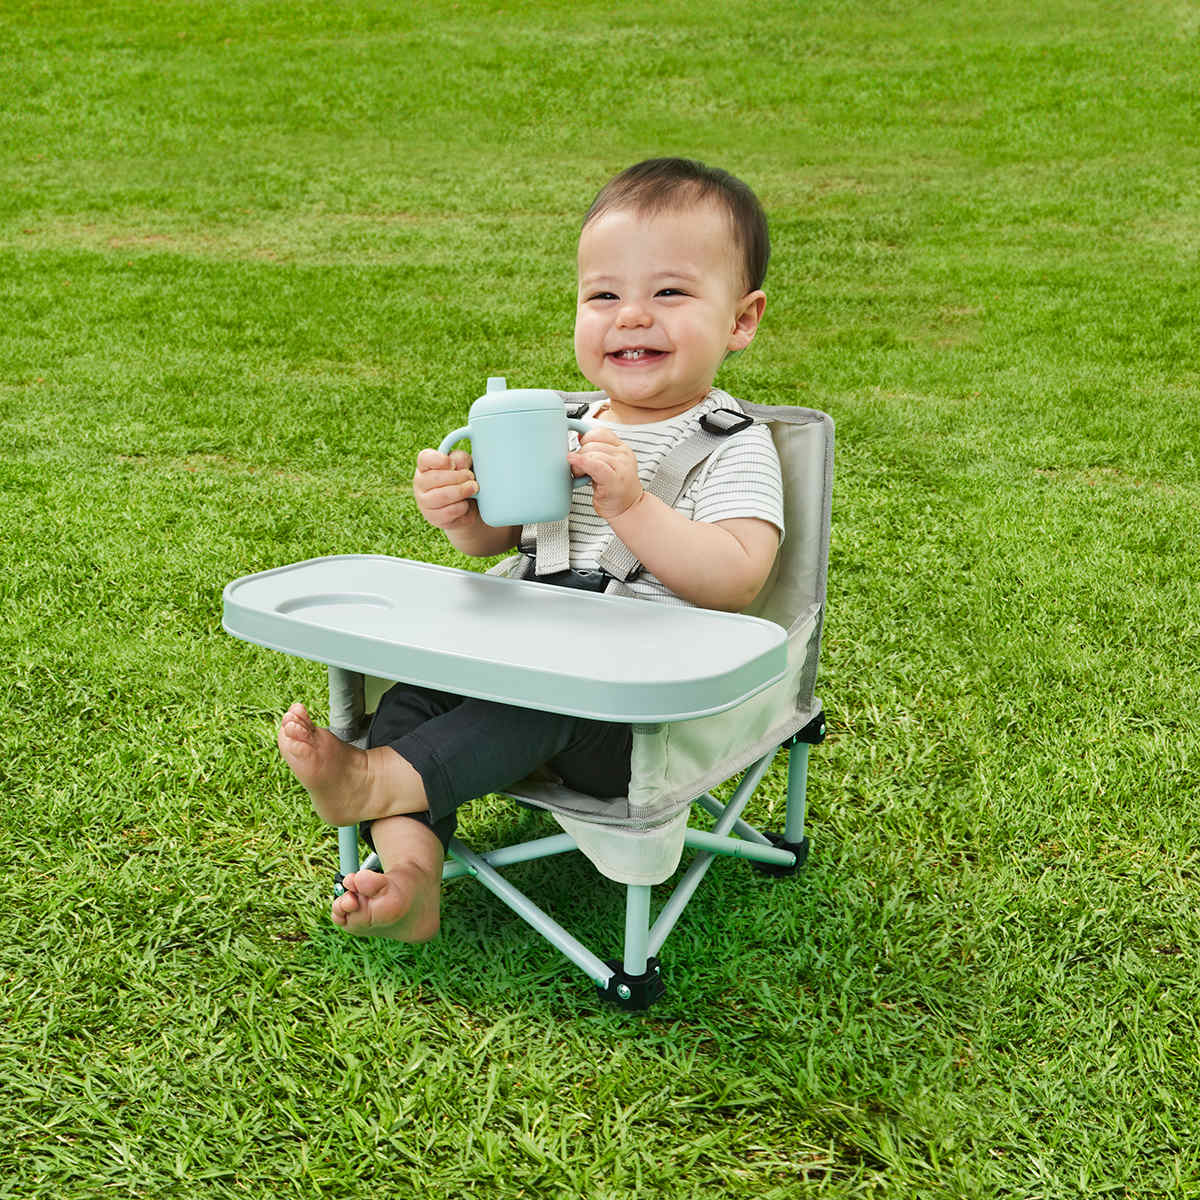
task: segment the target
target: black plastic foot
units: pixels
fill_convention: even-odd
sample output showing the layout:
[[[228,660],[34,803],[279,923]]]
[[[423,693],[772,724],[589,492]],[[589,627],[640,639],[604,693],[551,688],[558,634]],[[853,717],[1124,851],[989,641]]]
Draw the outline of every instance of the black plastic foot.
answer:
[[[661,979],[659,961],[651,956],[647,961],[647,971],[641,975],[630,975],[625,972],[621,959],[609,960],[606,965],[613,969],[614,973],[606,986],[597,986],[600,996],[627,1010],[638,1011],[644,1010],[665,993],[665,986]]]
[[[795,863],[787,866],[751,861],[751,867],[764,874],[775,877],[792,876],[798,873],[807,861],[810,843],[807,837],[796,843],[786,841],[782,835],[769,830],[762,830],[763,835],[777,848],[788,850],[794,853],[796,857]]]

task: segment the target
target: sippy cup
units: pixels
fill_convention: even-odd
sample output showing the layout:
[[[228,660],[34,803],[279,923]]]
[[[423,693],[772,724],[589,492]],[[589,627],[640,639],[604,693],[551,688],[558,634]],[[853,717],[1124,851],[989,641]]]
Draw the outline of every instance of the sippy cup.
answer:
[[[566,460],[569,428],[581,433],[597,426],[595,422],[567,417],[562,397],[555,391],[540,389],[506,389],[504,378],[489,378],[486,392],[470,408],[468,424],[444,437],[438,451],[447,455],[456,443],[466,438],[471,439],[473,467],[479,486],[476,498],[482,520],[490,526],[499,527],[557,521],[569,515],[572,489],[591,481],[587,475],[573,478]]]

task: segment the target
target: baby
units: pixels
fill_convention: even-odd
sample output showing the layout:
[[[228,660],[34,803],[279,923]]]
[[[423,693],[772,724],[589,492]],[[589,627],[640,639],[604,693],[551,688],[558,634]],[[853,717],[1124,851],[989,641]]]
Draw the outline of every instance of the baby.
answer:
[[[584,219],[579,241],[575,353],[582,374],[605,395],[587,414],[599,422],[567,457],[573,473],[592,479],[574,492],[569,524],[570,566],[593,570],[614,534],[644,566],[629,589],[648,600],[738,611],[751,604],[771,570],[783,530],[780,466],[767,428],[757,424],[732,434],[691,479],[672,507],[645,489],[663,457],[711,412],[737,404],[712,384],[724,357],[750,345],[765,309],[763,284],[769,253],[767,222],[757,199],[745,184],[723,171],[684,159],[653,159],[628,168],[601,190]],[[335,825],[361,824],[382,860],[383,872],[359,871],[345,878],[346,893],[333,902],[332,920],[352,933],[423,942],[438,930],[442,862],[459,806],[476,797],[501,790],[545,764],[570,787],[598,797],[625,796],[630,776],[631,726],[527,710],[399,683],[382,698],[363,751],[312,723],[303,705],[294,704],[281,721],[278,749],[324,819]],[[473,498],[478,488],[466,451],[444,455],[427,448],[418,455],[413,490],[422,515],[466,555],[493,556],[518,546],[522,528],[484,525]]]

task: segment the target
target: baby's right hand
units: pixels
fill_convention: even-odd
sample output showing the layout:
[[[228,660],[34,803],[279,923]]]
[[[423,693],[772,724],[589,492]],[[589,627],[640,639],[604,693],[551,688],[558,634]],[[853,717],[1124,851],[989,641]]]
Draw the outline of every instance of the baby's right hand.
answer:
[[[473,499],[479,488],[471,467],[472,461],[470,454],[462,450],[455,450],[449,456],[432,449],[424,449],[419,453],[413,481],[413,491],[421,513],[430,524],[446,532],[478,521],[478,510]]]

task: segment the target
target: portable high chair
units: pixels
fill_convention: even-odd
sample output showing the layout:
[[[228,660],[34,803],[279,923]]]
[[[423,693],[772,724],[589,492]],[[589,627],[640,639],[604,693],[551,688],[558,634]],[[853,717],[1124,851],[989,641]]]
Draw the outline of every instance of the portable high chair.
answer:
[[[402,680],[462,694],[633,724],[632,779],[624,802],[579,794],[541,774],[508,788],[508,796],[551,812],[564,832],[481,854],[452,838],[442,879],[472,876],[522,917],[595,982],[601,994],[624,1008],[644,1009],[664,991],[657,954],[717,855],[743,858],[770,875],[794,875],[808,857],[805,825],[808,754],[825,733],[821,704],[814,694],[825,601],[831,510],[834,424],[825,413],[803,408],[741,404],[741,411],[770,428],[783,467],[786,534],[769,580],[747,615],[673,607],[620,596],[575,592],[509,577],[514,559],[485,575],[376,556],[338,556],[247,576],[225,588],[225,629],[246,640],[325,663],[329,667],[330,727],[341,739],[361,744],[368,714],[393,681]],[[602,874],[627,888],[623,957],[605,962],[500,874],[499,867],[575,850],[581,851]],[[782,831],[758,831],[740,817],[780,748],[789,752],[786,816]],[[607,673],[603,663],[586,678],[563,673],[586,635],[600,648],[616,638],[640,637],[645,650]],[[696,852],[670,897],[651,924],[651,888],[675,874],[685,849]],[[339,876],[359,869],[358,830],[339,829]],[[488,630],[474,627],[507,620],[511,639],[497,650]],[[716,819],[711,832],[687,827],[693,804]],[[741,781],[724,805],[709,790],[741,773]],[[562,394],[568,406],[588,394]],[[642,664],[661,673],[647,679]],[[362,865],[379,868],[374,854]]]

